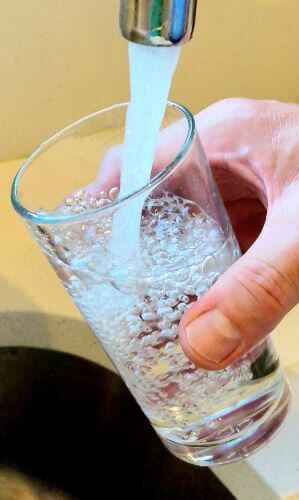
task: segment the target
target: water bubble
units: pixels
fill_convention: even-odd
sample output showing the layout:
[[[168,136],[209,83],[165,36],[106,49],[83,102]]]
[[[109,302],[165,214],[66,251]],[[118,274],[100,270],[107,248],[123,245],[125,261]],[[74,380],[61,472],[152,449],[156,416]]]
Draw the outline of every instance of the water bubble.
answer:
[[[188,306],[184,303],[182,302],[178,304],[177,307],[177,308],[180,312],[181,313],[183,314],[187,307]]]
[[[141,316],[141,318],[145,321],[155,321],[157,319],[157,315],[155,313],[151,312],[143,312]]]
[[[163,307],[158,308],[157,313],[159,316],[163,316],[168,314],[172,312],[174,310],[171,307],[165,306]]]
[[[119,188],[118,187],[114,187],[110,189],[109,193],[109,197],[112,201],[116,200],[116,199],[118,196],[119,192]]]
[[[177,305],[178,302],[179,301],[173,298],[168,298],[163,301],[164,302],[166,306],[173,307]]]

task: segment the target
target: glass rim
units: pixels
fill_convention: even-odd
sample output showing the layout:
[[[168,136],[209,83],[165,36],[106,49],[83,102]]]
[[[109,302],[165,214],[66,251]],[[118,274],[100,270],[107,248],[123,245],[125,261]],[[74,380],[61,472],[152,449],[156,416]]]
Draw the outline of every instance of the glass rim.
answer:
[[[32,211],[23,206],[19,197],[18,189],[22,176],[38,156],[40,156],[49,143],[54,143],[67,131],[99,115],[117,108],[128,106],[129,102],[121,102],[105,108],[85,116],[73,122],[57,132],[41,143],[31,154],[20,167],[13,181],[11,191],[11,201],[13,206],[17,213],[27,220],[40,224],[52,224],[72,221],[76,222],[87,219],[93,214],[98,214],[121,206],[131,199],[142,195],[143,193],[159,184],[178,164],[188,151],[192,143],[196,131],[194,116],[185,106],[173,101],[167,101],[167,107],[169,106],[178,109],[184,116],[187,120],[188,130],[183,144],[171,162],[169,163],[145,185],[123,197],[119,198],[105,206],[96,208],[77,214],[60,214],[54,215],[36,211]]]

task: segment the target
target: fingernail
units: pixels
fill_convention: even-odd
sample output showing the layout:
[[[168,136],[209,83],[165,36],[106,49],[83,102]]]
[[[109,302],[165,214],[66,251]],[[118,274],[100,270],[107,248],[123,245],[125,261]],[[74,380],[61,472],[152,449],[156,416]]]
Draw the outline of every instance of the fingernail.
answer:
[[[225,316],[219,310],[213,310],[203,314],[191,322],[186,328],[186,336],[190,347],[195,353],[204,358],[215,363],[220,363],[226,359],[239,345],[241,341],[241,337],[239,332]]]

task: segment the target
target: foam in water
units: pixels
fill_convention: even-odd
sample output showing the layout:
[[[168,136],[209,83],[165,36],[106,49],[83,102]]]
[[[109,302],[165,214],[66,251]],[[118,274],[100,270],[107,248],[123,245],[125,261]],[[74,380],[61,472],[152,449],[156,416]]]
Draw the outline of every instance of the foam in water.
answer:
[[[158,136],[162,120],[164,115],[172,77],[179,57],[179,47],[166,47],[160,48],[143,46],[129,42],[130,83],[131,87],[131,98],[127,113],[125,137],[122,158],[120,192],[120,197],[126,196],[147,184],[150,179]],[[139,196],[130,206],[130,210],[125,206],[116,213],[114,218],[112,248],[117,257],[121,258],[132,253],[138,248],[140,231],[141,212],[145,197]]]

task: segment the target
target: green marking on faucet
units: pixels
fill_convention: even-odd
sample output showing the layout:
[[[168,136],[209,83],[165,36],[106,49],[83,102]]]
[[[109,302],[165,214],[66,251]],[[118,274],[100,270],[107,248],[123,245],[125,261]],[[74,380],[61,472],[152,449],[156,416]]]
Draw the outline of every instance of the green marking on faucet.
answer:
[[[152,0],[151,10],[150,27],[151,30],[150,33],[151,36],[160,36],[161,28],[162,24],[163,4],[163,0]]]

